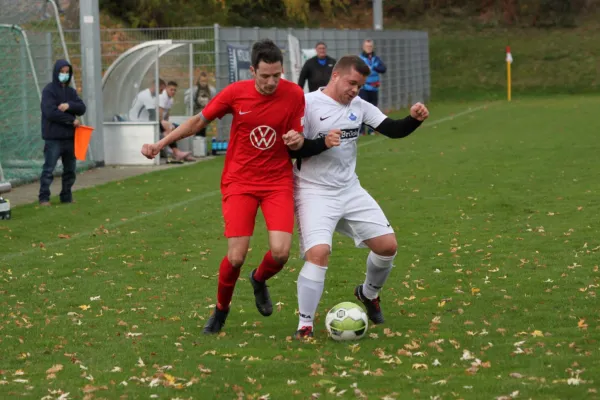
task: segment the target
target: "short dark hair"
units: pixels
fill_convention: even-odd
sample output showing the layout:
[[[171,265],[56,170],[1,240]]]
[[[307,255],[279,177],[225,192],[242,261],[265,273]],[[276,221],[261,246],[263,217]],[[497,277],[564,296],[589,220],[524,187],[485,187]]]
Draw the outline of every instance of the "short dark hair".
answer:
[[[207,72],[203,71],[202,70],[199,74],[200,77],[208,77],[208,76]]]
[[[366,77],[370,75],[371,71],[367,64],[358,56],[354,55],[347,55],[340,58],[335,65],[332,72],[341,71],[345,71],[352,68],[362,75]]]
[[[179,85],[174,81],[169,81],[167,85],[168,86],[172,86],[176,87]]]
[[[166,86],[166,82],[162,79],[159,79],[159,86],[163,86],[162,85]]]
[[[273,64],[279,62],[283,64],[283,55],[281,51],[273,41],[269,39],[263,39],[253,44],[252,48],[252,52],[251,56],[252,66],[256,69],[258,68],[258,64],[262,61],[268,64]]]
[[[321,45],[325,46],[327,49],[327,46],[325,42],[321,41],[320,41],[316,43],[315,48]]]

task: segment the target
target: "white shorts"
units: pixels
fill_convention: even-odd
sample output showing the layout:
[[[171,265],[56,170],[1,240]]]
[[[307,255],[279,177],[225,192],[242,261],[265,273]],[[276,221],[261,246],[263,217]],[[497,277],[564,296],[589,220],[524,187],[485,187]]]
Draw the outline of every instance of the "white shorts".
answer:
[[[303,258],[306,251],[319,244],[326,244],[332,247],[333,233],[337,231],[353,239],[357,247],[366,247],[363,242],[372,238],[388,234],[394,233],[393,229],[378,204],[364,188],[357,183],[342,191],[333,191],[329,193],[312,189],[305,189],[295,188],[295,210],[300,241],[300,253]]]

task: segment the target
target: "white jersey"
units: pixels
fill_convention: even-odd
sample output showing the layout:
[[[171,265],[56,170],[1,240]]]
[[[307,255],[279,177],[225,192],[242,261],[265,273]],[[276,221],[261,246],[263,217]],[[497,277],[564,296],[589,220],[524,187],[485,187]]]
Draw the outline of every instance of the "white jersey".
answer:
[[[153,111],[155,108],[155,99],[149,89],[146,89],[138,93],[133,102],[132,107],[129,112],[129,121],[149,121],[149,115],[148,110],[152,109]]]
[[[173,98],[169,97],[166,90],[162,90],[164,91],[159,95],[159,107],[163,109],[163,119],[168,119],[168,116],[169,112],[173,105]]]
[[[387,117],[376,107],[357,96],[347,105],[341,104],[326,95],[320,89],[316,91],[305,95],[306,104],[305,112],[304,135],[308,140],[326,136],[329,130],[340,129],[342,133],[340,146],[333,147],[316,156],[301,160],[301,170],[294,168],[295,182],[296,187],[300,189],[341,189],[349,186],[358,181],[356,173],[357,143],[361,128],[363,123],[375,128],[381,124]]]

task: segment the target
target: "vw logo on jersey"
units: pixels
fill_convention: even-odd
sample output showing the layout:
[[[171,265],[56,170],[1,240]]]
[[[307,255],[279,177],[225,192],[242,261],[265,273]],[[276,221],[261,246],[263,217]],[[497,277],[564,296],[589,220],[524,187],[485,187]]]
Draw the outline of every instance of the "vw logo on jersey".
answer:
[[[357,120],[357,116],[354,114],[352,110],[351,110],[348,116],[349,120],[351,121],[355,121]]]
[[[250,134],[250,141],[252,145],[256,148],[260,150],[267,150],[275,144],[277,136],[276,131],[272,128],[266,125],[262,125],[253,129]]]

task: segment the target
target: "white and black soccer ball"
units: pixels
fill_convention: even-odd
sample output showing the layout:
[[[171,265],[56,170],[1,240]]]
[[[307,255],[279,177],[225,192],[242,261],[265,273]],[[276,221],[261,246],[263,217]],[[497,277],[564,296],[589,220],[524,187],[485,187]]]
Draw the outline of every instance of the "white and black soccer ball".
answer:
[[[368,327],[368,318],[363,308],[356,304],[351,302],[342,302],[333,307],[326,316],[325,324],[331,338],[337,341],[342,341],[357,340],[361,338],[366,334]]]

